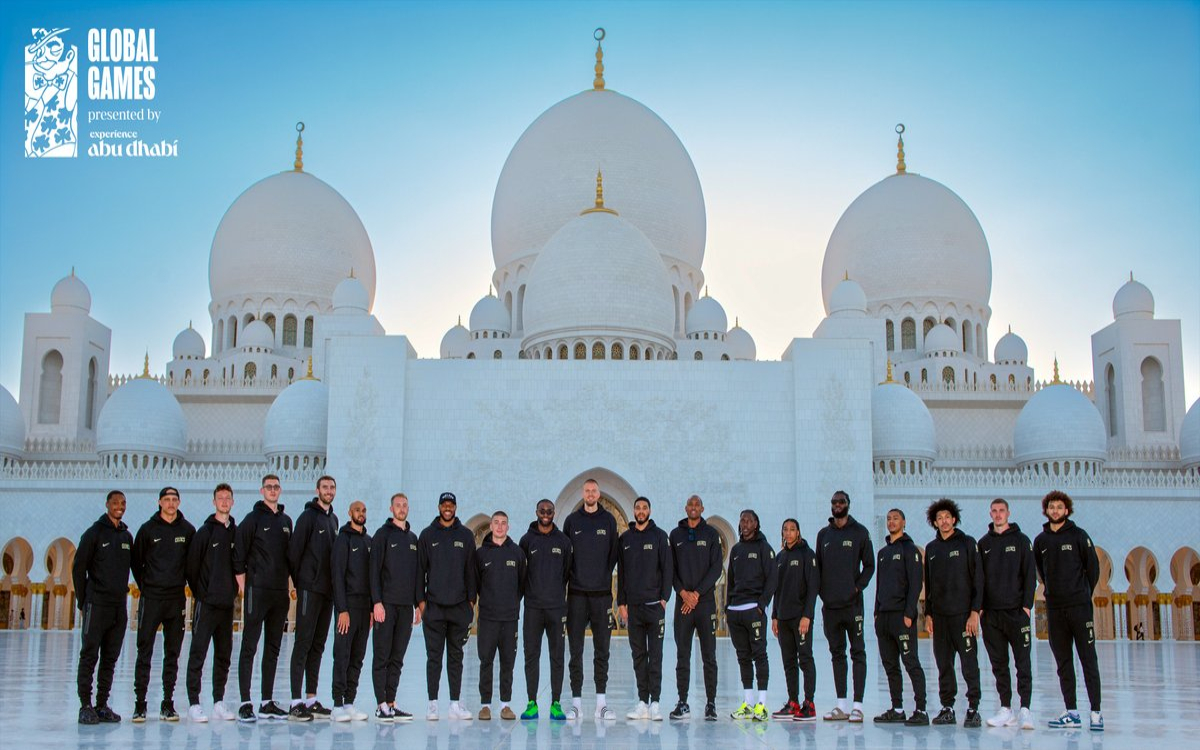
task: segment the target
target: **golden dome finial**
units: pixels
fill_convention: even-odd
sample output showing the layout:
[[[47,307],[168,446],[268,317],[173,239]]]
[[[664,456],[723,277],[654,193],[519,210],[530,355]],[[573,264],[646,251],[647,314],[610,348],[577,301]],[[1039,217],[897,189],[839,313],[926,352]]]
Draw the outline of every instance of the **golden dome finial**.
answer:
[[[615,210],[605,207],[603,193],[603,184],[602,171],[598,169],[596,179],[596,194],[595,205],[581,212],[580,216],[591,213],[606,213],[614,215],[618,215]]]
[[[849,279],[848,270],[845,270],[844,273],[844,281],[848,281]]]
[[[603,57],[603,52],[601,43],[605,37],[605,31],[602,27],[598,27],[593,34],[597,42],[597,46],[595,55],[596,61],[594,68],[595,73],[595,77],[593,82],[594,90],[604,90],[605,88]]]
[[[348,278],[352,278],[351,279],[355,278],[355,275],[353,266],[351,266],[350,269]]]
[[[488,296],[490,297],[494,296],[493,289],[493,285],[489,283],[488,292]]]
[[[736,328],[740,327],[740,323],[739,319],[736,315],[735,318],[735,328]]]
[[[72,265],[70,274],[72,278],[73,277],[75,276],[75,267],[73,266]],[[1132,278],[1132,271],[1131,273],[1131,280]]]
[[[189,320],[189,330],[193,328],[192,321],[193,320]]]
[[[293,171],[298,172],[303,172],[303,161],[302,148],[303,144],[302,137],[302,133],[305,128],[305,124],[301,121],[296,124],[297,137],[295,155],[295,159],[293,167]]]
[[[311,353],[307,359],[306,368],[306,374],[303,380],[317,380],[313,373],[313,358]]]
[[[886,365],[886,377],[882,384],[894,383],[893,376],[893,364],[889,356]]]
[[[457,325],[460,326],[461,326],[461,315],[459,315]]]
[[[1132,270],[1130,272],[1130,282],[1133,282],[1134,280],[1134,276]]]
[[[905,126],[901,123],[896,125],[895,131],[898,135],[898,142],[897,146],[898,150],[897,157],[897,174],[906,174],[906,165],[905,160],[904,145],[902,136],[905,131]]]
[[[1059,369],[1059,365],[1056,355],[1053,362],[1053,377],[1052,384],[1061,384]]]
[[[1009,324],[1008,327],[1008,333],[1011,334],[1012,332],[1011,324]]]
[[[709,293],[708,286],[706,283],[704,290],[704,297],[706,297],[706,298],[710,296]]]
[[[149,369],[149,362],[148,349],[145,354],[144,363],[144,367],[143,372],[140,377],[143,378],[148,379],[151,377]]]

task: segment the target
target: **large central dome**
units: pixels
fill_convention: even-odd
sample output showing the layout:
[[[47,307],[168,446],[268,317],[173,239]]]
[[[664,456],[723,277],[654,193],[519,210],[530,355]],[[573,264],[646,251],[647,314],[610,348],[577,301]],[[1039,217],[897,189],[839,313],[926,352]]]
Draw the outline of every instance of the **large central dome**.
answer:
[[[661,118],[637,101],[610,90],[586,90],[553,106],[530,125],[511,151],[498,181],[492,209],[492,247],[497,269],[517,259],[538,253],[551,236],[579,214],[579,208],[591,202],[591,186],[597,170],[619,177],[607,189],[610,204],[621,206],[621,216],[643,232],[662,255],[680,260],[699,270],[703,260],[706,232],[706,215],[700,183],[691,159],[677,136]]]

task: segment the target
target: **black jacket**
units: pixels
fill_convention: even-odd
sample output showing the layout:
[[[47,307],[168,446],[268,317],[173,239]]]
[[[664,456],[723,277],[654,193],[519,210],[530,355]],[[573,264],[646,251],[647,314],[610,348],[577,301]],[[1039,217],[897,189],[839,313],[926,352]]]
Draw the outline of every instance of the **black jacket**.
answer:
[[[984,574],[984,587],[983,610],[1002,610],[1024,608],[1032,610],[1036,583],[1036,572],[1032,544],[1027,536],[1022,533],[1017,524],[1011,523],[1003,534],[995,533],[993,525],[989,523],[989,531],[978,540]]]
[[[754,602],[765,615],[777,586],[778,572],[773,549],[760,530],[750,541],[742,540],[735,544],[730,554],[727,578],[727,607]]]
[[[288,557],[295,588],[328,596],[332,596],[332,574],[331,569],[334,540],[338,533],[339,520],[331,505],[328,511],[322,508],[316,497],[308,502],[296,521],[289,545]]]
[[[771,616],[772,619],[788,620],[806,617],[811,620],[814,616],[815,602],[819,592],[820,574],[814,551],[810,548],[805,540],[801,538],[792,547],[782,546],[776,558],[778,576]]]
[[[476,598],[476,577],[474,573],[475,542],[473,534],[455,517],[450,527],[443,526],[439,515],[420,535],[418,545],[420,565],[426,600],[440,606],[449,607],[468,601],[473,603]]]
[[[355,531],[349,522],[342,526],[333,543],[331,582],[335,613],[347,612],[352,608],[358,610],[370,608],[372,604],[370,580],[370,559],[371,537],[363,530]]]
[[[926,616],[958,615],[981,611],[983,598],[983,569],[976,541],[956,527],[948,539],[943,539],[939,533],[926,545],[925,554]]]
[[[405,606],[415,606],[424,600],[423,579],[419,559],[418,538],[406,521],[404,529],[397,526],[390,518],[372,536],[370,560],[370,586],[372,603]]]
[[[862,603],[862,593],[869,584],[874,573],[875,557],[868,529],[856,521],[852,516],[848,516],[846,525],[840,529],[835,525],[833,517],[829,519],[829,524],[818,532],[815,551],[821,576],[820,594],[824,607],[841,608]]]
[[[211,514],[195,533],[189,546],[187,562],[187,577],[194,599],[210,606],[222,608],[233,608],[238,588],[234,573],[233,562],[237,525],[231,517],[226,525],[217,521],[215,514]]]
[[[569,585],[570,592],[593,593],[611,592],[612,573],[617,561],[618,537],[615,518],[601,506],[595,513],[589,514],[581,507],[566,517],[563,528],[572,545],[572,567]]]
[[[507,537],[502,545],[497,545],[489,531],[475,554],[476,589],[479,601],[479,619],[500,622],[516,621],[519,617],[520,600],[524,593],[527,571],[525,553],[511,537]]]
[[[88,603],[117,606],[124,606],[128,592],[128,583],[131,565],[133,540],[126,524],[121,520],[115,527],[105,514],[82,534],[77,550],[72,571],[77,606],[81,609]]]
[[[1092,603],[1092,593],[1099,579],[1099,565],[1098,556],[1091,540],[1086,532],[1068,518],[1058,531],[1052,531],[1049,521],[1044,525],[1042,533],[1037,536],[1034,542],[1034,550],[1037,572],[1043,582],[1047,608],[1060,608]]]
[[[642,531],[632,525],[619,537],[617,601],[618,605],[637,605],[669,600],[673,581],[673,563],[669,538],[650,518]]]
[[[156,598],[172,598],[183,597],[186,580],[187,553],[196,530],[180,511],[173,522],[167,523],[157,511],[139,529],[135,537],[132,553],[131,570],[143,597]]]
[[[902,612],[904,616],[915,621],[918,615],[918,605],[923,583],[923,569],[920,552],[908,533],[903,533],[895,542],[888,537],[886,543],[878,552],[876,570],[876,590],[875,613],[886,612]]]
[[[287,591],[289,575],[288,548],[292,530],[292,522],[282,503],[277,504],[277,512],[272,512],[265,502],[260,499],[238,525],[233,560],[235,573],[246,575],[245,586],[267,589]]]
[[[673,553],[673,586],[676,591],[696,591],[702,601],[713,600],[716,585],[722,573],[722,553],[719,533],[701,518],[694,530],[689,525],[686,516],[670,533],[669,539]]]
[[[543,534],[538,529],[538,522],[534,521],[518,543],[527,558],[527,573],[524,593],[526,606],[542,609],[559,609],[566,606],[566,590],[572,564],[572,544],[564,533],[554,524],[549,533]]]

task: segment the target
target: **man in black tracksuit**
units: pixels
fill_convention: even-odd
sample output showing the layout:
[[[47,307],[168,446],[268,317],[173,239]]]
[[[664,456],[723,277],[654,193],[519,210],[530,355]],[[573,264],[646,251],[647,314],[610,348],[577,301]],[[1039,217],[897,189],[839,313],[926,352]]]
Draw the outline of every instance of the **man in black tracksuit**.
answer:
[[[662,678],[662,651],[665,632],[666,602],[669,598],[673,581],[673,563],[668,536],[650,519],[651,503],[646,497],[638,497],[634,503],[634,522],[619,538],[617,600],[621,617],[627,624],[639,702],[627,716],[631,719],[661,720],[660,701]]]
[[[196,532],[189,547],[187,563],[187,576],[194,600],[191,643],[186,676],[186,685],[190,707],[190,718],[194,721],[207,720],[200,705],[201,680],[210,640],[214,648],[212,691],[215,719],[230,720],[236,717],[223,702],[231,660],[233,611],[239,588],[234,572],[233,560],[237,526],[230,515],[234,500],[231,486],[222,482],[214,489],[214,511]]]
[[[867,666],[863,626],[863,593],[874,573],[875,559],[869,531],[849,515],[850,498],[845,491],[839,490],[832,495],[830,523],[818,532],[815,551],[821,576],[820,595],[823,605],[823,628],[831,654],[838,705],[822,717],[828,721],[847,721],[858,723],[863,721],[862,702],[865,691]],[[853,706],[847,705],[847,672],[846,645],[847,637],[850,645],[850,655],[853,666]]]
[[[1031,542],[1015,523],[1009,523],[1009,506],[1005,499],[996,499],[991,502],[989,531],[978,540],[983,566],[984,588],[982,627],[984,644],[991,663],[1001,707],[998,713],[986,721],[991,726],[1020,726],[1033,729],[1033,721],[1029,710],[1032,694],[1031,643],[1031,615],[1036,583],[1036,568]],[[1012,707],[1012,689],[1008,656],[1010,647],[1013,653],[1017,676],[1017,689],[1023,711],[1018,714]]]
[[[780,645],[789,700],[781,709],[773,714],[774,718],[807,721],[816,720],[813,699],[815,692],[816,672],[812,649],[812,624],[820,579],[815,553],[801,536],[798,521],[788,518],[782,525],[783,544],[777,558],[778,582],[771,614],[772,630]],[[799,676],[802,671],[804,679],[804,702],[799,702]]]
[[[331,711],[316,700],[319,672],[333,612],[331,567],[334,541],[338,533],[339,521],[332,507],[336,494],[336,482],[332,477],[323,476],[317,480],[317,496],[308,502],[297,520],[289,544],[288,557],[297,596],[295,634],[290,663],[291,706],[288,719],[305,722],[315,719],[329,719]]]
[[[381,722],[412,721],[412,714],[395,707],[396,692],[413,626],[421,621],[421,609],[417,606],[424,601],[423,580],[419,561],[418,538],[407,521],[409,502],[406,494],[396,493],[390,500],[391,518],[378,529],[372,539],[370,559],[370,581],[374,620],[372,680],[377,705],[376,720]]]
[[[177,679],[179,658],[185,629],[185,595],[187,554],[195,529],[179,510],[180,496],[176,487],[163,487],[159,494],[159,509],[139,530],[134,541],[131,569],[141,593],[138,610],[137,649],[134,684],[135,706],[132,721],[138,724],[146,720],[146,699],[156,632],[161,624],[164,638],[164,650],[162,671],[163,696],[160,708],[160,719],[168,721],[178,721],[179,717],[173,705],[173,694]]]
[[[920,552],[905,530],[906,520],[902,510],[894,508],[887,512],[886,523],[889,536],[878,554],[876,569],[876,599],[874,611],[875,625],[881,659],[889,686],[891,708],[874,718],[875,723],[904,723],[910,726],[925,726],[930,722],[926,710],[926,678],[918,657],[917,617],[923,578],[923,570]],[[901,660],[914,689],[915,709],[911,716],[906,716],[903,708]]]
[[[933,647],[939,675],[939,695],[943,707],[932,723],[937,725],[957,723],[953,709],[957,691],[957,683],[954,672],[954,661],[957,654],[967,686],[968,707],[963,727],[976,728],[982,724],[978,711],[980,692],[977,640],[983,597],[983,568],[976,541],[958,529],[960,510],[954,501],[942,498],[932,503],[927,511],[927,520],[937,533],[925,550],[926,627],[933,639]]]
[[[520,546],[527,559],[527,572],[524,597],[523,643],[528,704],[520,719],[535,721],[538,717],[537,695],[540,675],[541,642],[544,634],[549,646],[551,695],[550,717],[552,721],[566,720],[560,704],[564,673],[564,644],[566,625],[566,589],[572,563],[572,548],[569,538],[553,523],[555,506],[549,499],[542,499],[536,506],[536,518],[520,541]]]
[[[287,713],[272,697],[281,641],[286,624],[290,602],[289,585],[288,547],[292,531],[292,522],[279,500],[281,485],[277,476],[270,474],[263,476],[260,492],[261,498],[237,527],[233,563],[239,586],[244,593],[243,612],[244,625],[238,664],[238,678],[241,704],[238,713],[239,722],[256,722],[256,713],[250,701],[250,692],[254,658],[260,638],[265,630],[266,638],[261,663],[260,704],[257,717],[279,720],[287,719]]]
[[[492,717],[493,667],[498,650],[500,658],[500,718],[513,721],[517,717],[511,708],[513,675],[515,664],[519,612],[526,579],[526,555],[508,534],[509,526],[508,515],[500,510],[491,516],[489,533],[485,536],[475,554],[475,571],[479,604],[477,633],[480,664],[479,687],[481,702],[480,719],[487,720]]]
[[[718,674],[716,654],[716,634],[718,621],[715,588],[724,570],[720,536],[716,529],[708,525],[702,516],[704,508],[701,498],[694,494],[685,503],[685,516],[671,532],[669,537],[673,553],[674,588],[677,594],[673,625],[677,656],[676,674],[678,702],[669,717],[673,719],[690,719],[688,700],[691,674],[692,632],[699,637],[706,700],[704,718],[709,721],[717,721],[715,706]]]
[[[597,697],[596,719],[615,720],[616,716],[607,706],[606,695],[611,634],[612,574],[617,560],[618,538],[615,518],[600,505],[600,491],[597,481],[588,478],[583,485],[583,505],[567,517],[562,530],[572,542],[572,567],[568,591],[567,622],[570,653],[569,668],[573,704],[567,718],[582,718],[583,656],[586,628],[591,627],[594,652],[594,680]]]
[[[1042,507],[1048,521],[1034,541],[1035,565],[1044,585],[1049,631],[1049,642],[1057,664],[1060,686],[1066,709],[1065,713],[1048,724],[1053,728],[1068,728],[1081,726],[1076,704],[1076,680],[1072,650],[1077,651],[1083,669],[1085,684],[1091,707],[1090,729],[1102,732],[1104,725],[1101,710],[1101,683],[1095,644],[1092,593],[1099,579],[1098,555],[1088,534],[1071,520],[1073,501],[1065,492],[1052,491],[1043,498]]]
[[[353,501],[349,507],[349,520],[340,530],[334,542],[332,557],[332,577],[333,603],[336,616],[333,656],[333,719],[338,721],[365,720],[368,716],[354,707],[363,661],[371,628],[372,610],[370,579],[370,557],[371,537],[365,532],[366,506],[360,501]]]
[[[473,715],[460,704],[463,652],[468,638],[477,591],[474,571],[475,543],[473,534],[456,517],[457,501],[453,493],[443,492],[439,498],[438,515],[419,537],[418,549],[425,597],[423,617],[427,659],[428,720],[436,720],[438,716],[437,702],[442,669],[442,657],[446,653],[446,665],[451,703],[448,714],[451,719],[471,719]]]
[[[751,510],[742,510],[739,520],[739,541],[730,552],[727,580],[727,623],[737,656],[744,696],[741,706],[731,715],[733,719],[769,720],[766,707],[769,667],[766,640],[766,612],[777,587],[778,571],[773,550],[760,530],[757,514]],[[756,700],[753,689],[756,672],[758,692]]]
[[[126,499],[123,493],[113,490],[106,497],[106,513],[84,532],[78,545],[72,571],[77,606],[82,612],[82,638],[77,677],[77,689],[81,707],[78,718],[79,724],[116,723],[122,719],[107,706],[112,686],[114,668],[120,654],[127,622],[126,602],[132,555],[133,539],[122,519],[126,506]],[[99,666],[96,676],[96,698],[94,708],[92,701],[92,679],[99,660]]]

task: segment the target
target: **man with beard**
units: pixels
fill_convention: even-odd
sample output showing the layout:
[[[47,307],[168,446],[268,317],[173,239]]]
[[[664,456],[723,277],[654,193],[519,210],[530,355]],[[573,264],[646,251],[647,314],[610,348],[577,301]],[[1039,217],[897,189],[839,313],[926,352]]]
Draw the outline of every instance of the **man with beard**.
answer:
[[[161,624],[164,638],[164,649],[162,669],[163,695],[160,707],[160,720],[176,722],[180,719],[173,705],[173,694],[177,680],[178,662],[185,630],[185,591],[187,554],[195,529],[179,510],[181,496],[175,487],[165,487],[160,490],[158,501],[159,509],[139,530],[134,541],[132,559],[132,572],[141,592],[138,611],[137,650],[134,685],[135,693],[134,723],[145,723],[147,711],[146,700],[156,632]]]
[[[662,678],[662,650],[665,631],[665,605],[670,596],[673,577],[670,543],[666,533],[656,526],[651,518],[651,503],[646,497],[638,497],[634,503],[634,522],[619,538],[618,567],[618,605],[621,619],[627,623],[639,701],[627,715],[628,719],[661,721],[660,697]]]
[[[468,639],[476,593],[476,579],[474,572],[475,543],[473,535],[456,516],[457,502],[454,493],[444,492],[439,496],[438,517],[421,533],[418,544],[420,565],[425,597],[423,617],[427,655],[427,688],[429,700],[427,720],[438,721],[438,696],[444,652],[451,700],[448,715],[450,719],[470,720],[473,714],[460,703],[464,645]]]
[[[1023,729],[1034,729],[1030,705],[1032,692],[1031,645],[1031,611],[1036,583],[1036,568],[1031,543],[1015,523],[1009,523],[1010,510],[1006,500],[998,498],[991,502],[989,531],[978,540],[983,567],[984,588],[982,625],[984,645],[991,663],[1001,707],[997,714],[986,721],[990,727],[1019,726]],[[1021,704],[1019,713],[1012,710],[1012,686],[1007,655],[1012,648],[1017,676],[1017,689]]]
[[[744,695],[743,704],[731,715],[734,720],[747,719],[766,722],[769,718],[766,707],[769,672],[769,664],[766,642],[766,611],[776,590],[778,573],[773,550],[760,530],[758,515],[752,510],[742,510],[739,520],[739,541],[731,550],[727,578],[727,619],[730,636],[736,651]],[[757,700],[753,689],[756,672],[758,689]]]
[[[332,593],[332,550],[339,522],[331,507],[336,495],[336,482],[331,476],[321,476],[317,482],[317,496],[310,501],[298,518],[289,545],[288,558],[297,592],[295,636],[290,664],[291,706],[288,719],[307,723],[315,718],[329,719],[332,712],[317,701],[316,696],[320,667],[333,611]],[[307,695],[301,692],[306,683]]]
[[[669,537],[673,553],[674,587],[677,593],[673,625],[677,656],[676,671],[678,702],[670,714],[670,719],[681,720],[690,718],[689,696],[692,637],[693,631],[699,638],[706,698],[704,717],[706,721],[716,721],[717,670],[716,647],[717,613],[715,597],[715,587],[722,573],[723,560],[719,533],[704,520],[702,498],[693,494],[685,503],[685,516],[671,532]]]
[[[782,547],[777,557],[778,583],[771,615],[772,631],[779,641],[788,693],[788,702],[778,711],[773,714],[773,718],[802,721],[814,721],[816,717],[814,701],[816,673],[812,650],[811,628],[819,586],[819,573],[814,552],[801,536],[798,521],[794,519],[786,519],[782,526]],[[802,671],[804,679],[804,703],[799,702],[799,676]]]
[[[520,718],[524,720],[536,720],[539,715],[537,697],[540,674],[541,641],[544,635],[549,645],[551,693],[550,720],[563,722],[566,718],[560,704],[564,673],[564,642],[566,626],[566,589],[572,563],[572,548],[569,538],[554,524],[555,506],[549,499],[542,499],[536,505],[536,519],[519,542],[527,560],[523,636],[528,705]]]
[[[238,592],[238,583],[234,574],[233,559],[237,526],[230,515],[234,502],[232,486],[223,482],[216,486],[213,495],[214,513],[210,515],[196,532],[189,547],[187,563],[187,576],[195,604],[193,612],[192,637],[187,668],[186,683],[190,706],[189,721],[203,724],[209,720],[200,703],[201,679],[210,641],[214,649],[212,684],[213,716],[218,721],[234,720],[235,714],[223,701],[230,665],[232,648],[233,608]]]
[[[886,515],[887,541],[879,551],[876,569],[875,627],[881,659],[888,682],[891,704],[888,710],[874,718],[875,723],[903,723],[909,726],[927,726],[929,722],[926,706],[926,678],[918,657],[917,617],[923,577],[920,551],[905,532],[906,520],[903,511],[894,507]],[[901,660],[914,689],[915,708],[911,716],[906,716],[903,708]]]
[[[409,502],[405,493],[395,493],[390,500],[391,518],[378,529],[372,539],[370,558],[370,582],[373,607],[373,655],[372,676],[377,710],[375,716],[380,723],[412,721],[412,714],[395,707],[395,702],[398,685],[413,626],[420,623],[424,598],[423,580],[419,563],[418,538],[408,523]]]
[[[332,557],[332,577],[333,603],[336,616],[333,656],[333,709],[331,718],[335,721],[366,720],[369,716],[354,706],[360,676],[371,626],[370,554],[371,538],[365,531],[366,508],[364,503],[356,500],[349,505],[349,520],[340,530],[334,542]]]
[[[516,654],[518,617],[526,578],[526,555],[508,534],[509,524],[507,513],[497,510],[491,517],[489,533],[485,536],[475,554],[475,571],[479,601],[477,643],[480,662],[479,685],[481,701],[480,720],[491,720],[493,666],[498,650],[500,658],[500,719],[513,721],[517,718],[511,707],[513,674]]]
[[[837,706],[822,717],[827,721],[847,721],[860,724],[863,720],[862,702],[865,691],[867,665],[863,627],[863,593],[874,573],[875,559],[869,531],[849,515],[850,497],[845,491],[837,490],[831,498],[831,517],[828,525],[818,532],[816,548],[817,563],[821,576],[820,594],[823,604],[823,629],[831,651]],[[847,705],[847,675],[846,642],[848,638],[853,666],[853,707]]]

